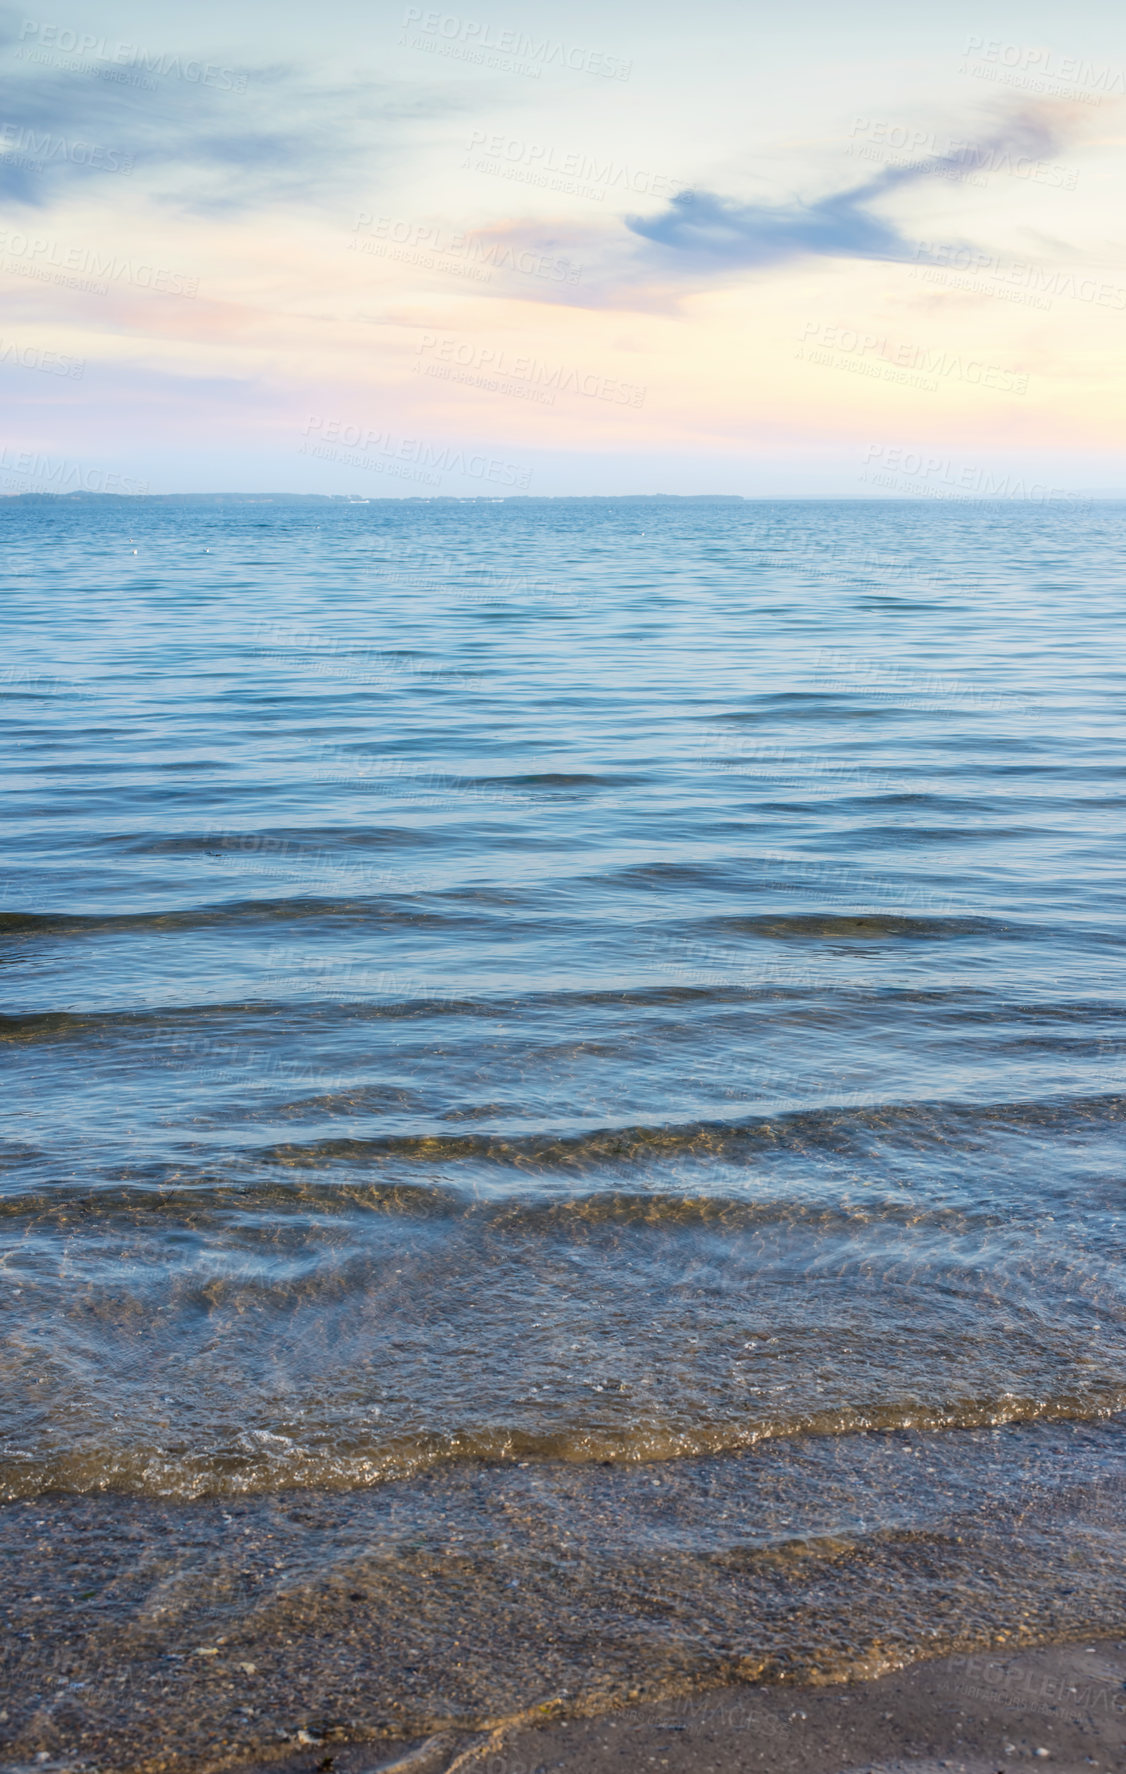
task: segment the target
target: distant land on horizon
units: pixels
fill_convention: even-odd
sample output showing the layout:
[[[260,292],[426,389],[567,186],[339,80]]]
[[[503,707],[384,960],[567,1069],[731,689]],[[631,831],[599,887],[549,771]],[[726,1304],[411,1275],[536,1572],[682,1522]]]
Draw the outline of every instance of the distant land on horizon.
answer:
[[[22,501],[114,501],[118,502],[311,503],[330,502],[348,504],[550,502],[584,502],[589,499],[616,500],[650,500],[728,502],[748,502],[746,496],[731,494],[685,494],[559,495],[398,495],[369,497],[363,495],[319,493],[244,493],[234,492],[137,494],[80,490],[65,493],[43,492],[24,492],[0,496]]]
[[[542,495],[437,495],[369,496],[325,493],[123,493],[77,490],[65,493],[45,492],[0,493],[0,501],[31,504],[75,502],[189,504],[346,504],[351,505],[517,503],[524,505],[543,503],[708,503],[921,504],[929,507],[939,504],[984,504],[1054,506],[1065,508],[1077,499],[1119,502],[1126,500],[1126,489],[1102,487],[1076,490],[1066,498],[1052,499],[975,496],[969,493],[943,501],[924,497],[834,494],[762,494],[758,495],[645,493]]]

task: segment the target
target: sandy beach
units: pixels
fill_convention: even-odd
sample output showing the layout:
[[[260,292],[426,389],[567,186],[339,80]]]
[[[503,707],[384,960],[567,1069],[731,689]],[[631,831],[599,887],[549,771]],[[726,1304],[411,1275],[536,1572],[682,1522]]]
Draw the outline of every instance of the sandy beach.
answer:
[[[335,1770],[337,1774],[469,1774],[623,1774],[627,1770],[693,1774],[761,1768],[777,1774],[1006,1774],[1034,1765],[1074,1774],[1126,1767],[1126,1640],[1099,1641],[1008,1655],[1002,1650],[917,1664],[874,1680],[820,1688],[734,1686],[592,1718],[559,1719],[540,1727],[515,1726],[474,1737],[436,1737],[410,1746],[369,1744],[326,1753],[321,1746],[266,1766],[280,1774]]]

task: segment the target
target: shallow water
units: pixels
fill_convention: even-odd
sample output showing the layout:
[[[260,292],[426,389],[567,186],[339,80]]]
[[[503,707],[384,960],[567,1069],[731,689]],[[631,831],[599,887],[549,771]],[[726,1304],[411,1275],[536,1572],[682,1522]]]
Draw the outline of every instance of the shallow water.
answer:
[[[538,1696],[755,1666],[806,1669],[1009,1633],[1082,1631],[1121,1622],[1119,1479],[1126,1397],[1123,1272],[1123,549],[1126,509],[618,500],[279,504],[22,499],[1,508],[12,664],[2,685],[14,757],[0,914],[6,1071],[1,1478],[12,1545],[29,1559],[44,1507],[82,1541],[163,1547],[180,1585],[158,1632],[184,1622],[201,1540],[221,1564],[235,1519],[255,1544],[312,1509],[287,1631],[302,1619],[307,1672],[344,1640],[324,1598],[350,1582],[380,1625],[386,1704],[417,1723],[511,1709]],[[503,1673],[485,1656],[455,1695],[427,1675],[454,1623],[483,1634],[501,1581],[511,1634]],[[392,1519],[411,1523],[436,1603],[422,1619],[403,1571]],[[543,1621],[567,1608],[573,1624],[557,1669],[543,1654]],[[227,1609],[249,1644],[265,1633],[258,1590]],[[380,1580],[355,1576],[357,1521]],[[622,1584],[637,1581],[653,1605],[621,1612]]]

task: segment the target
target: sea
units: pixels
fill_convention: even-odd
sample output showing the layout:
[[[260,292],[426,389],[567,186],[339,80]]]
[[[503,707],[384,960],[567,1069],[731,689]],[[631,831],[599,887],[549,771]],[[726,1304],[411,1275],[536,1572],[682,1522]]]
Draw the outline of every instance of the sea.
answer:
[[[600,1709],[722,1682],[840,1681],[932,1656],[1122,1632],[1126,1462],[1125,504],[1093,501],[767,501],[697,498],[294,500],[12,496],[0,505],[7,789],[0,904],[5,1082],[0,1208],[0,1566],[7,1609],[0,1749],[62,1768],[181,1766]]]

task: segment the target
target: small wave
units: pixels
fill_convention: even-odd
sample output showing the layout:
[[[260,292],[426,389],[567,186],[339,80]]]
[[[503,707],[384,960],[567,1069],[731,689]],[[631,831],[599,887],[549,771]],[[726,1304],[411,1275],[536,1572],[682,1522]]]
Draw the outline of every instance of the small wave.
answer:
[[[384,826],[357,827],[335,826],[318,827],[302,826],[236,831],[228,829],[156,836],[146,832],[105,834],[97,841],[102,847],[139,855],[216,855],[233,858],[256,857],[263,861],[288,860],[295,868],[312,861],[323,862],[326,854],[343,859],[356,850],[428,847],[434,840],[426,830],[412,827]]]
[[[219,1179],[203,1170],[194,1175],[155,1164],[96,1186],[60,1184],[47,1190],[35,1185],[0,1196],[0,1220],[33,1219],[42,1230],[50,1223],[93,1225],[118,1219],[189,1218],[195,1227],[236,1214],[275,1224],[308,1217],[375,1215],[416,1221],[459,1220],[507,1234],[557,1237],[566,1241],[603,1227],[700,1230],[734,1233],[770,1226],[800,1227],[814,1233],[844,1236],[878,1224],[956,1231],[997,1220],[995,1209],[975,1214],[961,1206],[926,1206],[874,1192],[853,1203],[769,1195],[753,1201],[728,1193],[677,1194],[666,1188],[607,1189],[552,1196],[517,1195],[483,1200],[469,1190],[435,1183],[327,1181],[304,1175],[291,1182],[253,1176]],[[33,1154],[22,1149],[13,1161],[26,1163]]]
[[[982,1103],[914,1102],[800,1109],[742,1120],[606,1127],[566,1133],[447,1132],[340,1136],[239,1147],[197,1164],[160,1160],[107,1167],[103,1183],[57,1184],[47,1190],[32,1176],[0,1203],[0,1215],[85,1201],[105,1212],[119,1188],[122,1207],[162,1200],[175,1212],[188,1200],[301,1207],[322,1191],[324,1202],[356,1203],[395,1212],[498,1212],[646,1221],[752,1221],[766,1217],[852,1226],[901,1213],[894,1194],[866,1194],[862,1208],[827,1206],[819,1197],[749,1200],[723,1187],[692,1192],[672,1186],[660,1160],[705,1158],[752,1169],[765,1158],[873,1159],[874,1149],[916,1157],[932,1147],[946,1160],[958,1146],[973,1154],[988,1135],[1081,1137],[1116,1128],[1126,1119],[1126,1094],[1109,1094]],[[525,1194],[479,1197],[482,1167],[529,1180]],[[442,1184],[379,1180],[378,1171],[441,1167],[448,1175]],[[948,1208],[918,1201],[909,1208],[911,1223],[949,1224]],[[604,1186],[566,1194],[567,1178],[586,1178],[594,1173]],[[32,1148],[14,1144],[12,1163],[17,1169],[31,1162]],[[464,1184],[448,1180],[463,1166],[468,1174]]]
[[[311,1167],[343,1160],[356,1164],[392,1156],[421,1162],[476,1160],[505,1167],[544,1170],[583,1169],[590,1165],[635,1164],[653,1157],[696,1154],[736,1157],[769,1147],[808,1151],[822,1147],[839,1153],[857,1139],[904,1136],[946,1144],[954,1136],[978,1133],[988,1128],[1025,1129],[1075,1128],[1083,1122],[1115,1123],[1126,1115],[1126,1094],[1110,1093],[1091,1097],[1060,1097],[997,1103],[908,1102],[871,1104],[860,1108],[828,1107],[736,1121],[702,1121],[680,1124],[636,1124],[567,1135],[392,1135],[277,1144],[258,1151],[257,1156],[267,1162]]]
[[[504,1424],[458,1434],[400,1435],[345,1447],[304,1444],[291,1434],[249,1429],[223,1446],[200,1451],[135,1440],[130,1446],[88,1446],[38,1455],[0,1455],[0,1501],[15,1501],[48,1491],[77,1493],[108,1492],[183,1500],[215,1496],[237,1497],[288,1490],[353,1491],[408,1479],[445,1465],[535,1462],[582,1466],[639,1466],[742,1453],[770,1442],[876,1434],[970,1431],[1014,1425],[1105,1422],[1126,1412],[1126,1386],[1109,1386],[1089,1393],[1040,1398],[1010,1394],[994,1398],[970,1398],[929,1406],[908,1402],[850,1406],[734,1423],[680,1427],[655,1422],[618,1428],[567,1427],[541,1432]]]
[[[315,921],[406,925],[419,928],[458,929],[484,921],[481,913],[435,911],[410,902],[409,898],[387,899],[359,894],[349,897],[266,897],[225,901],[153,912],[104,913],[0,913],[0,934],[64,937],[133,931],[174,932],[221,927],[233,928]]]
[[[757,696],[752,707],[722,711],[707,718],[732,725],[744,725],[762,721],[818,720],[847,718],[857,700],[857,693],[850,689],[827,689],[814,691],[791,691],[767,693]],[[875,708],[865,705],[859,712],[869,719],[873,712],[883,712],[881,705]]]
[[[650,775],[639,773],[592,773],[534,772],[464,779],[468,785],[476,787],[503,787],[571,790],[591,788],[638,786],[658,779]]]
[[[644,1011],[679,1006],[723,1006],[815,997],[863,1003],[869,995],[855,987],[772,980],[762,986],[673,984],[612,988],[531,992],[516,998],[509,994],[449,997],[402,997],[376,1001],[315,1001],[318,1025],[421,1017],[478,1017],[492,1019],[510,1017],[516,1007],[528,1013],[571,1007],[619,1011],[632,1008]],[[202,1035],[221,1033],[229,1039],[268,1028],[276,1000],[257,999],[209,1004],[173,1004],[150,1010],[128,1008],[100,1011],[45,1011],[0,1013],[0,1042],[33,1043],[49,1040],[140,1034],[148,1038],[164,1030],[179,1040],[190,1030]],[[870,993],[872,1000],[881,1002],[898,994],[888,990]],[[955,1005],[966,1000],[966,992],[950,995]],[[919,991],[910,993],[911,1003],[920,1002]],[[927,995],[936,1002],[943,1002],[942,994]]]
[[[705,929],[777,940],[875,940],[890,939],[923,941],[956,940],[985,936],[992,938],[1043,938],[1060,934],[1039,926],[971,916],[919,916],[882,912],[826,913],[813,912],[796,914],[760,914],[740,917],[728,916],[708,920]]]

